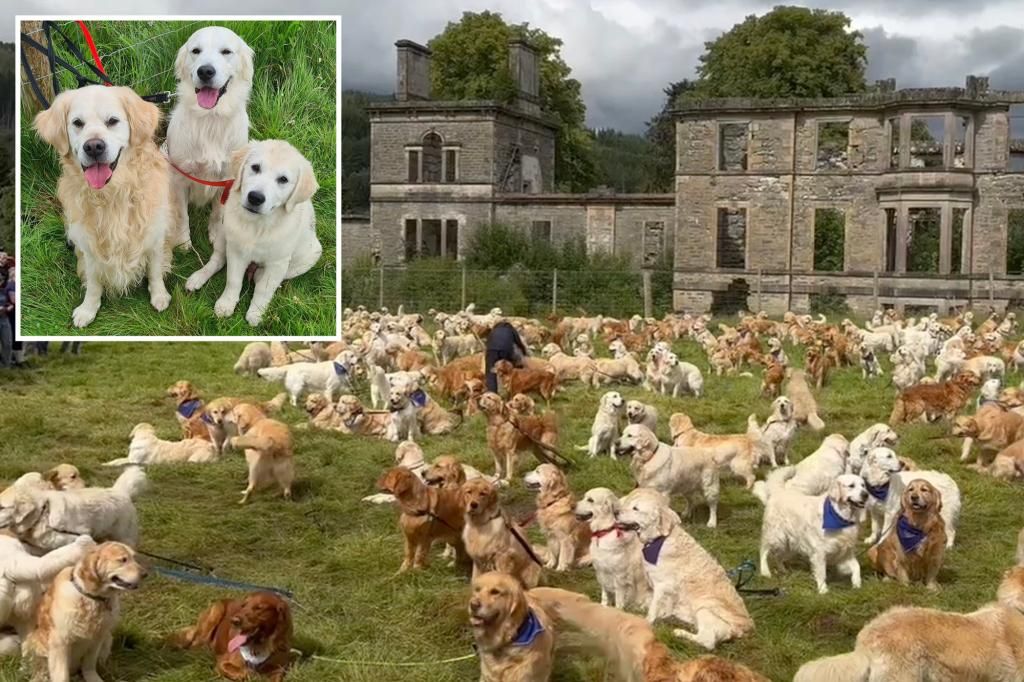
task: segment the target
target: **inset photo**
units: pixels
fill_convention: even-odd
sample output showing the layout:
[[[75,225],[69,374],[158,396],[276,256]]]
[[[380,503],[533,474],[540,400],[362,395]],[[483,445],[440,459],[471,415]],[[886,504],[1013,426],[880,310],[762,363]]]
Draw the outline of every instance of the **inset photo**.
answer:
[[[63,338],[322,338],[337,337],[339,322],[339,180],[340,18],[125,18],[18,18],[21,87],[17,89],[18,137],[17,334],[27,340]]]

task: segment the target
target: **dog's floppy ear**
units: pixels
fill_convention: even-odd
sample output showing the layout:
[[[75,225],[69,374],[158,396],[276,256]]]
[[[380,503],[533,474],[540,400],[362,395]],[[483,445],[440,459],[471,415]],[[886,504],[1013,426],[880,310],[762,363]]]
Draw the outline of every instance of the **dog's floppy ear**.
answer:
[[[56,467],[46,472],[43,477],[45,481],[51,485],[52,487],[56,488],[59,478],[60,473]],[[134,428],[133,431],[134,434]]]
[[[118,88],[122,104],[127,115],[130,129],[130,141],[132,145],[141,145],[153,140],[159,124],[161,115],[160,109],[154,104],[145,101],[130,88],[125,87]]]
[[[298,205],[310,200],[319,188],[312,165],[308,160],[303,157],[300,166],[299,175],[294,190],[285,205],[286,212],[291,212]]]
[[[658,517],[658,531],[660,536],[666,536],[670,534],[674,526],[680,524],[681,520],[674,510],[673,510],[666,504],[659,506]]]
[[[836,478],[829,487],[828,494],[829,498],[837,502],[841,502],[845,501],[844,490],[840,482]]]
[[[179,49],[176,56],[174,64],[174,73],[177,80],[182,82],[186,81],[191,77],[187,67],[187,61],[189,49],[187,40]]]
[[[232,152],[230,159],[230,170],[231,176],[234,180],[234,188],[237,192],[241,190],[241,183],[242,173],[246,160],[252,149],[252,144],[251,142]]]
[[[67,91],[57,96],[52,102],[50,107],[38,113],[33,122],[33,126],[40,138],[52,146],[62,158],[70,152],[70,143],[66,128],[70,99],[72,91]]]
[[[254,50],[243,40],[239,37],[239,47],[237,51],[240,62],[240,66],[239,79],[250,83],[252,82],[254,75]]]

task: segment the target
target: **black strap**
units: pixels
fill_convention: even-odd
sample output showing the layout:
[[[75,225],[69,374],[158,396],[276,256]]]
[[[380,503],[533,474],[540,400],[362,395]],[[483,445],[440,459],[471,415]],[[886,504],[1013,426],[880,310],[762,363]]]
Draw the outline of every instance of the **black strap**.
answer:
[[[528,541],[520,534],[513,523],[506,517],[502,515],[503,520],[510,532],[529,556],[535,563],[543,568],[544,564],[539,558]]]

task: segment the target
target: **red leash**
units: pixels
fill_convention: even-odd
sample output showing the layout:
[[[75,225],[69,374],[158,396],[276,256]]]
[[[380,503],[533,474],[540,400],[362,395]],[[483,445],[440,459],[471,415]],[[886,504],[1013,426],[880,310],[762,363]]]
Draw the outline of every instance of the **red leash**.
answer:
[[[96,46],[91,34],[84,21],[78,19],[77,23],[84,37],[89,48],[97,68],[106,76],[106,73]],[[105,85],[110,86],[113,84],[108,80]]]

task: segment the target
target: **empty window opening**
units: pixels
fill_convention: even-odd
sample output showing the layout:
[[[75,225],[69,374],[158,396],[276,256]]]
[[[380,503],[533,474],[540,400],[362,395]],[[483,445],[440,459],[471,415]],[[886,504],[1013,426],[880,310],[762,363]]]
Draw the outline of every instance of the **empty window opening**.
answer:
[[[432,132],[424,136],[423,140],[422,159],[422,172],[423,182],[428,183],[437,183],[441,182],[442,174],[442,141],[440,135]]]
[[[885,211],[886,222],[885,223],[885,272],[896,272],[898,235],[898,222],[896,209],[888,208]]]
[[[970,126],[970,118],[966,116],[957,116],[954,121],[953,142],[953,166],[956,168],[964,168],[968,167],[967,158],[968,134]]]
[[[888,119],[888,125],[890,133],[890,149],[889,168],[898,168],[900,165],[900,134],[901,136],[900,119],[897,117]]]
[[[910,208],[908,212],[908,225],[906,267],[907,273],[939,273],[940,238],[941,226],[941,208],[929,208]]]
[[[444,182],[452,183],[457,181],[458,177],[458,170],[457,151],[453,149],[447,149],[445,152]]]
[[[664,239],[665,225],[664,221],[645,221],[644,224],[642,249],[643,247],[643,267],[653,267],[663,262],[664,252]]]
[[[719,170],[732,171],[747,170],[747,163],[748,133],[749,125],[745,123],[722,123],[719,127]]]
[[[966,272],[965,264],[968,256],[965,252],[964,232],[967,209],[961,208],[954,208],[952,214],[951,233],[950,256],[950,272],[956,274]]]
[[[816,169],[821,170],[845,170],[850,168],[849,149],[850,122],[841,122],[833,121],[819,123],[817,133],[817,156]]]
[[[530,234],[532,241],[551,243],[551,221],[547,220],[537,220],[533,222],[532,220]]]
[[[717,290],[712,292],[711,314],[719,316],[733,315],[740,311],[745,311],[749,310],[748,300],[750,295],[750,285],[744,278],[738,278],[732,280],[725,290]]]
[[[438,219],[423,219],[421,222],[421,239],[420,256],[429,258],[442,256],[442,221]]]
[[[1008,214],[1007,242],[1006,273],[1011,274],[1024,274],[1024,209],[1009,209]]]
[[[404,244],[405,260],[409,261],[416,257],[418,253],[417,219],[405,219],[405,235]]]
[[[445,230],[444,241],[445,249],[443,254],[446,258],[455,259],[459,258],[458,235],[459,226],[457,219],[447,219],[445,222]]]
[[[837,208],[815,209],[814,244],[814,257],[813,270],[818,271],[828,271],[839,272],[844,270],[845,238],[845,213]]]
[[[939,115],[931,115],[927,116],[915,116],[911,118],[911,156],[910,167],[915,168],[938,168],[944,166],[943,152],[945,132],[945,116]]]
[[[420,154],[419,150],[409,150],[407,154],[408,164],[408,172],[407,174],[409,183],[418,183],[420,180],[419,163],[420,165]]]
[[[746,265],[747,210],[743,209],[718,208],[718,217],[716,266],[720,268],[732,268],[745,269]]]

